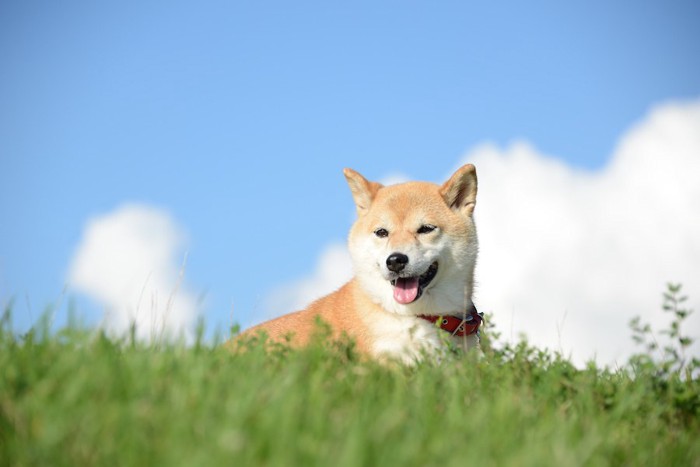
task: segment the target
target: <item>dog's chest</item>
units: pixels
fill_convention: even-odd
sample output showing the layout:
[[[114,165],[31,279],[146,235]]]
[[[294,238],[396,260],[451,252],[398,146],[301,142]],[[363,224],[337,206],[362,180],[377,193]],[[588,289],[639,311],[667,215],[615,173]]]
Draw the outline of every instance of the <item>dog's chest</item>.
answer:
[[[432,323],[412,317],[385,314],[373,320],[370,326],[373,337],[371,348],[375,357],[382,358],[395,359],[407,364],[414,363],[423,357],[439,357],[446,349],[445,341],[452,338],[445,335],[445,331],[439,329]],[[468,336],[467,339],[460,339],[456,342],[466,350],[475,345],[478,338],[474,336]]]

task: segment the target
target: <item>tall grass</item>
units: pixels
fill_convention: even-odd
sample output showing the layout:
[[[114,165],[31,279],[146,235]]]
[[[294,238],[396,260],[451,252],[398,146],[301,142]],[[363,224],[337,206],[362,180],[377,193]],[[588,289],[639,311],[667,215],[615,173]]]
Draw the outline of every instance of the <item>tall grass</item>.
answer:
[[[440,364],[425,362],[412,368],[381,365],[358,358],[350,341],[330,342],[321,327],[318,339],[307,349],[293,350],[280,346],[267,353],[259,342],[250,342],[246,352],[236,353],[198,340],[194,345],[174,344],[147,345],[128,336],[116,340],[101,332],[71,327],[52,334],[45,325],[20,336],[13,332],[8,309],[0,326],[0,465],[351,465],[491,465],[495,466],[656,465],[700,465],[700,383],[691,373],[651,358],[637,358],[627,367],[613,371],[591,365],[580,370],[559,355],[533,348],[524,342],[510,346],[486,340],[484,359],[471,355],[450,355]]]

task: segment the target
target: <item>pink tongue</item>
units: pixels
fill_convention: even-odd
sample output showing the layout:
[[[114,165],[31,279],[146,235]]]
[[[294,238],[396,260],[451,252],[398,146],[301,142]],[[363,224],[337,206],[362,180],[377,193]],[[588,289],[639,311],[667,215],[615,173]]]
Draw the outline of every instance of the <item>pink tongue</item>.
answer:
[[[397,302],[403,304],[407,304],[412,302],[418,297],[419,281],[417,277],[413,278],[399,278],[396,280],[396,284],[394,288],[394,297]]]

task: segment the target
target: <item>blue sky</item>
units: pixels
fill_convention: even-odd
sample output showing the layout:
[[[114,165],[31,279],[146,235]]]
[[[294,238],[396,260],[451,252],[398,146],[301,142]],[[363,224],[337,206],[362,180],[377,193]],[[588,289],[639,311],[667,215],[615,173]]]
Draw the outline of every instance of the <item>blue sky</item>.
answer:
[[[312,271],[323,245],[343,240],[352,221],[353,205],[341,171],[347,165],[376,180],[394,174],[440,182],[469,150],[484,141],[503,146],[520,139],[575,169],[595,172],[606,166],[621,136],[659,102],[700,98],[700,5],[690,1],[590,2],[182,2],[35,2],[3,1],[0,6],[0,300],[15,298],[15,320],[21,328],[35,321],[43,308],[64,296],[68,270],[88,220],[113,211],[125,203],[141,203],[167,211],[187,237],[186,282],[195,293],[206,295],[204,315],[211,326],[227,326],[232,303],[240,322],[250,323],[272,290]],[[75,296],[89,322],[99,319],[100,304],[68,289],[67,296]]]

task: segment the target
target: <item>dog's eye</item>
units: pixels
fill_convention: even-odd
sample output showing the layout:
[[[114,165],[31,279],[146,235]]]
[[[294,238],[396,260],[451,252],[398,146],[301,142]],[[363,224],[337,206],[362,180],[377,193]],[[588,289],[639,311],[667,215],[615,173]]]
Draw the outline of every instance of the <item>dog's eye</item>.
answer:
[[[436,229],[436,226],[428,224],[423,225],[418,228],[417,232],[419,234],[426,234],[432,232]]]
[[[379,228],[374,231],[374,233],[375,235],[380,238],[384,238],[388,236],[389,234],[389,233],[386,229],[382,228]]]

